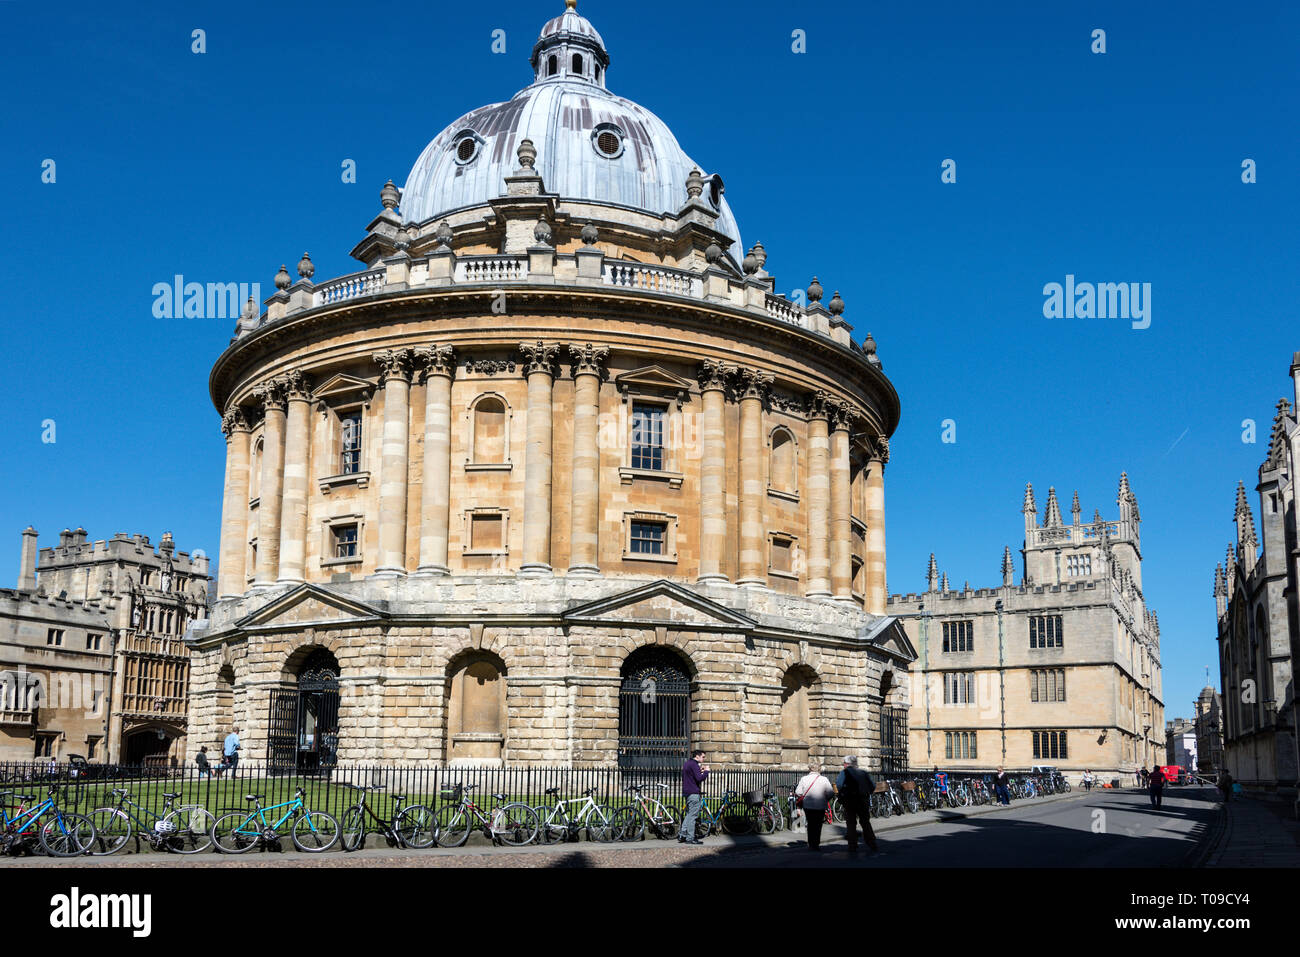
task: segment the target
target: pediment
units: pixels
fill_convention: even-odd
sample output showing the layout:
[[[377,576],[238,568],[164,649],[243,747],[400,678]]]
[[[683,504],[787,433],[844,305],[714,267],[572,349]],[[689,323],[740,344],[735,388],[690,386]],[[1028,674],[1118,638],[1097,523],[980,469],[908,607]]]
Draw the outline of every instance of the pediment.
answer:
[[[275,628],[289,626],[298,627],[378,620],[384,617],[383,610],[310,584],[305,584],[272,601],[239,621],[237,627],[245,629]]]
[[[359,400],[368,403],[375,390],[375,383],[365,379],[341,373],[333,376],[316,388],[312,395],[313,401],[335,402],[348,399]]]
[[[657,365],[652,365],[625,372],[615,377],[614,383],[626,401],[628,394],[641,392],[676,398],[680,404],[687,401],[692,387],[691,382]]]
[[[752,630],[757,623],[747,616],[717,603],[673,582],[660,581],[570,608],[564,615],[565,621],[573,623],[589,623],[670,625],[675,628],[740,631]]]
[[[878,620],[859,634],[860,639],[867,641],[883,653],[898,660],[909,662],[914,661],[918,658],[918,653],[908,637],[899,618],[890,616]]]

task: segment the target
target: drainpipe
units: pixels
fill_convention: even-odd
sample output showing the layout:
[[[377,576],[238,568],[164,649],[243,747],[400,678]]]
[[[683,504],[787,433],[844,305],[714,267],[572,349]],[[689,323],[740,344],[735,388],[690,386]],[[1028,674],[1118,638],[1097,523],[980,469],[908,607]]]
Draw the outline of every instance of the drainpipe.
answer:
[[[926,767],[932,766],[931,739],[932,730],[928,676],[928,638],[930,613],[922,603],[919,616],[920,628],[922,692],[925,702],[926,724]]]
[[[1000,700],[1001,765],[1005,768],[1007,751],[1006,746],[1005,678],[1004,653],[1004,607],[1002,599],[998,599],[995,604],[998,620],[998,651]]]

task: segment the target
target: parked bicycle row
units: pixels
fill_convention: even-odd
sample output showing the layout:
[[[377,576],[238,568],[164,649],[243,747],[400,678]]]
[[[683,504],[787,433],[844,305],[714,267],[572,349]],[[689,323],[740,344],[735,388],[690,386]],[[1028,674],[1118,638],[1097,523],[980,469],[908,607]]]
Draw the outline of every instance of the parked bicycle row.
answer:
[[[161,792],[162,807],[137,803],[126,786],[107,790],[105,802],[87,813],[71,810],[63,787],[51,785],[44,795],[0,790],[0,853],[43,853],[59,857],[114,854],[127,849],[193,854],[211,850],[237,855],[260,848],[279,849],[287,840],[300,851],[359,850],[372,838],[394,848],[460,847],[477,831],[492,843],[514,847],[585,839],[602,843],[676,838],[682,826],[686,806],[667,796],[664,783],[628,784],[615,799],[597,800],[603,789],[593,786],[574,796],[561,797],[561,787],[546,788],[540,804],[518,799],[503,790],[484,795],[477,784],[456,782],[442,789],[433,804],[407,802],[408,794],[387,792],[386,786],[339,783],[332,785],[352,793],[352,802],[340,817],[310,806],[308,789],[298,785],[292,799],[266,805],[266,793],[247,793],[242,808],[210,810],[204,803],[178,803],[181,791]],[[748,791],[726,790],[718,797],[703,797],[693,836],[698,841],[712,834],[769,834],[792,827],[800,814],[793,785],[768,782]],[[880,779],[871,800],[871,816],[879,818],[939,808],[987,804],[997,800],[994,775],[958,777],[937,773]],[[1006,776],[1007,798],[1022,799],[1071,790],[1060,774]],[[837,796],[825,811],[827,823],[844,824],[843,809]]]

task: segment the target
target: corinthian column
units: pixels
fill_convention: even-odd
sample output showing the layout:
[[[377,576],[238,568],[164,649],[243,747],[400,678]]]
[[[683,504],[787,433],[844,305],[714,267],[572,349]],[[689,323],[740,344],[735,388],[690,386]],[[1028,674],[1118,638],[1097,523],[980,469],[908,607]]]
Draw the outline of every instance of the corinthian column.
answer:
[[[416,351],[417,359],[423,363],[426,389],[423,473],[418,575],[449,575],[448,553],[450,504],[450,459],[451,387],[455,364],[455,353],[451,346],[436,346]]]
[[[740,385],[739,538],[739,555],[737,585],[762,586],[767,584],[765,561],[763,507],[765,495],[763,485],[763,464],[762,413],[773,379],[771,375],[758,370],[744,369],[739,372]]]
[[[398,349],[377,354],[372,358],[381,368],[380,384],[384,391],[384,402],[379,509],[379,548],[376,575],[401,576],[406,574],[405,540],[407,520],[407,500],[409,473],[409,392],[412,361],[411,349]]]
[[[702,396],[702,420],[700,432],[701,451],[700,462],[700,503],[699,582],[726,581],[727,577],[722,571],[722,560],[726,542],[725,477],[726,442],[724,417],[727,382],[734,370],[715,360],[705,360],[700,367],[699,380]]]
[[[605,372],[604,363],[608,356],[608,348],[589,344],[581,346],[571,344],[568,348],[573,360],[575,385],[572,496],[569,575],[599,575],[598,535],[599,507],[599,456],[598,437],[599,391]]]
[[[525,505],[523,558],[520,574],[544,575],[552,572],[550,561],[552,486],[552,430],[553,422],[552,393],[559,347],[539,341],[534,343],[521,343],[520,349],[524,356],[528,401],[526,419]]]
[[[285,376],[288,409],[286,423],[282,518],[279,548],[279,562],[278,583],[291,584],[304,582],[307,520],[310,382],[296,369]]]
[[[888,437],[880,436],[873,447],[873,452],[868,464],[866,483],[867,552],[866,561],[867,612],[874,615],[885,615],[887,599],[884,490],[884,467],[889,457]]]
[[[828,399],[824,392],[819,391],[809,400],[809,449],[807,486],[808,492],[808,545],[807,596],[825,598],[831,595],[829,538],[830,532],[830,446],[828,422],[829,416]]]
[[[285,421],[287,400],[284,381],[276,379],[258,387],[254,393],[264,405],[265,413],[258,513],[258,546],[254,586],[263,587],[274,585],[278,577],[282,501]]]
[[[840,404],[835,408],[831,428],[831,536],[830,547],[832,592],[835,600],[852,602],[852,537],[851,514],[850,421],[848,404]]]
[[[242,595],[246,589],[247,528],[250,473],[250,425],[242,409],[235,405],[223,416],[222,429],[226,436],[227,450],[219,560],[220,564],[218,595],[223,598]]]

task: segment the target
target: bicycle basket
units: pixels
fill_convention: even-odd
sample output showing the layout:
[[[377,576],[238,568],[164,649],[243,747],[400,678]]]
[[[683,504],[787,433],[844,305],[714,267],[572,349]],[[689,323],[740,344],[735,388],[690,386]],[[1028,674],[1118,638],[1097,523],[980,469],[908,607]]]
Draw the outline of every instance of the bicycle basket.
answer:
[[[904,791],[914,791],[916,788],[916,783],[910,780],[902,782],[902,787]]]
[[[448,788],[444,787],[440,792],[440,796],[445,799],[455,802],[461,802],[463,795],[463,787],[459,785],[452,788]]]
[[[749,806],[760,806],[764,801],[765,790],[761,789],[743,792],[741,796],[742,801]]]

